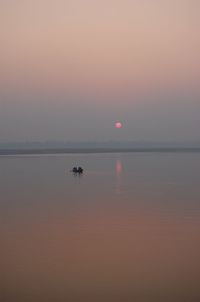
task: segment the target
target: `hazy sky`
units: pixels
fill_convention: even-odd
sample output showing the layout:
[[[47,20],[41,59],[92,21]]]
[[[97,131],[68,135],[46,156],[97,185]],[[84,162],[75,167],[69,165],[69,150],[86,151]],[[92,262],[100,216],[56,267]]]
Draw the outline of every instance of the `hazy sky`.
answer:
[[[112,140],[131,140],[166,141],[200,140],[200,1],[196,0],[67,0],[0,0],[0,142],[9,141],[62,140],[84,141],[91,140],[103,141]],[[115,129],[114,124],[119,119],[123,124],[123,129]]]

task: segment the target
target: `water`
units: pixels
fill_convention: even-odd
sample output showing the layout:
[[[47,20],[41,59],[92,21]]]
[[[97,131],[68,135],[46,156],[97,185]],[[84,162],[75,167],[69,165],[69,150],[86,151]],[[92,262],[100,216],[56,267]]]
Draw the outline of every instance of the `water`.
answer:
[[[46,155],[0,157],[0,244],[1,248],[0,259],[0,301],[6,301],[94,301],[200,301],[200,291],[199,287],[200,271],[200,153],[124,153],[120,154]],[[84,175],[73,175],[69,170],[76,165],[82,165],[85,169]]]

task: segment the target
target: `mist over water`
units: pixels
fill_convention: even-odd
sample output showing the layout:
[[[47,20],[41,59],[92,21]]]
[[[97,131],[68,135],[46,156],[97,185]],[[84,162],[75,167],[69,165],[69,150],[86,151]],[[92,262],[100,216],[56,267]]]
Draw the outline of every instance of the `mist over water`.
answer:
[[[130,154],[104,154],[25,156],[0,157],[0,238],[1,249],[0,264],[1,268],[0,283],[0,296],[3,301],[131,301],[191,301],[197,301],[200,297],[198,282],[200,275],[200,243],[199,239],[200,225],[199,183],[200,175],[200,154],[182,153],[175,154],[144,153]],[[70,171],[74,165],[82,165],[85,169],[84,175],[74,175]]]
[[[194,302],[200,301],[200,239],[200,131],[200,59],[200,1],[192,0],[154,1],[104,0],[99,1],[89,0],[46,0],[12,1],[0,0],[0,234],[0,302],[71,302],[75,301],[98,302]],[[74,166],[81,166],[85,169],[83,175],[74,175],[71,171]]]

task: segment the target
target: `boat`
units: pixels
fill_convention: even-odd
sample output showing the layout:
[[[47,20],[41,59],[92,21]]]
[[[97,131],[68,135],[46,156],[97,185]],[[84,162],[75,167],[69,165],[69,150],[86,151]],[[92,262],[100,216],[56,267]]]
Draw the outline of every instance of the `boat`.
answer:
[[[83,168],[79,166],[80,167],[74,167],[72,170],[73,173],[78,174],[82,174],[83,172]]]

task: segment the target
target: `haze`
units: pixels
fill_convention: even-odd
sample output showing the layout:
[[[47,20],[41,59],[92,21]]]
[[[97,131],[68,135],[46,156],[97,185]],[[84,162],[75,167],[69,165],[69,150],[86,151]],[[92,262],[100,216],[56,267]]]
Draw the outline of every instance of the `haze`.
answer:
[[[200,140],[200,89],[199,85],[200,75],[200,2],[193,0],[175,0],[171,1],[159,0],[145,1],[111,0],[104,1],[76,0],[70,1],[24,0],[12,1],[0,0],[0,142],[57,140],[72,141],[102,141],[115,140],[181,141]],[[118,130],[114,126],[116,121],[122,122],[123,128]]]

